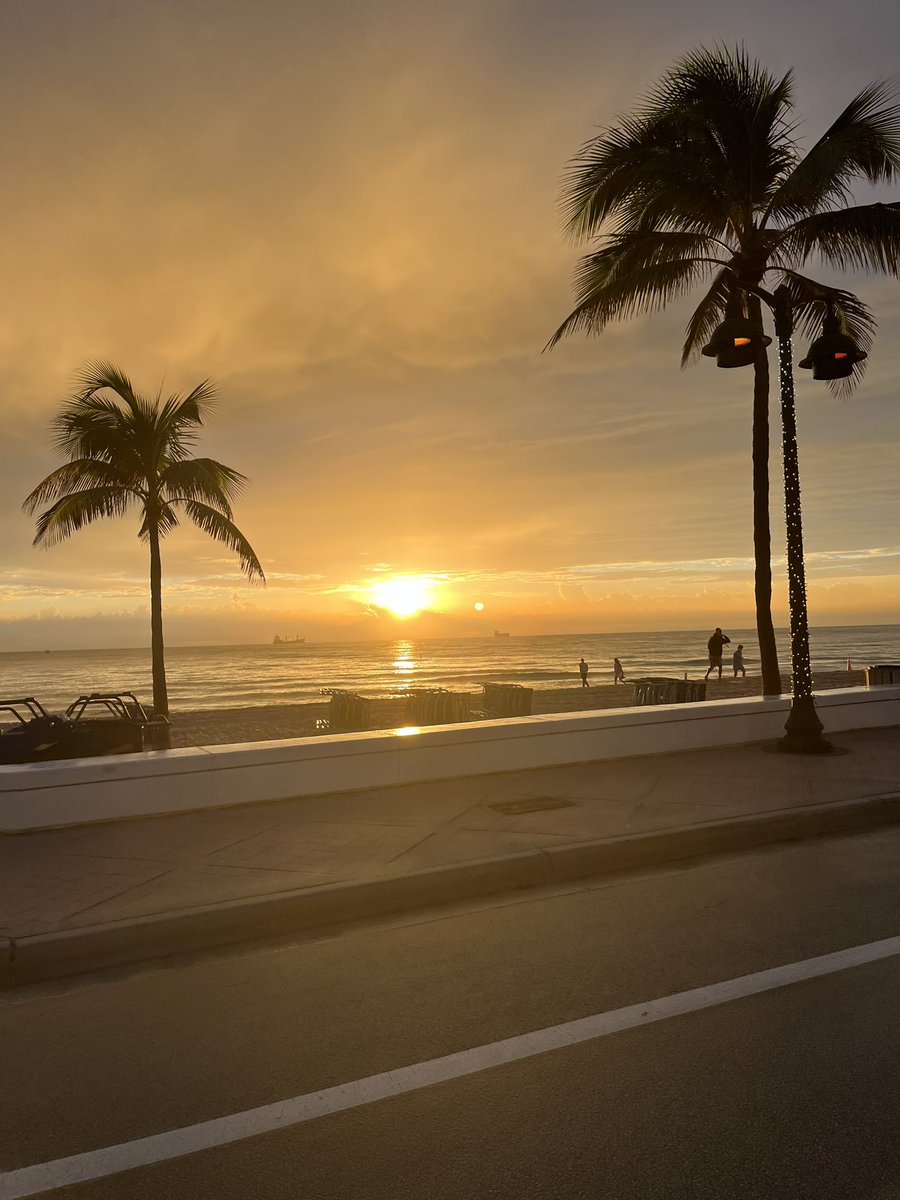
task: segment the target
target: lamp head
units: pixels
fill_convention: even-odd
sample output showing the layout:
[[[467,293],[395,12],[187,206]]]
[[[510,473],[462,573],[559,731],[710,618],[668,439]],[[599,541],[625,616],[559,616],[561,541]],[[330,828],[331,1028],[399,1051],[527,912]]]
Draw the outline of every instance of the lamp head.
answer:
[[[856,363],[864,360],[867,356],[850,336],[842,331],[840,318],[830,303],[823,324],[823,334],[812,343],[805,358],[798,363],[799,367],[812,370],[814,380],[835,380],[850,376]]]
[[[715,328],[708,344],[700,351],[704,356],[716,358],[716,366],[723,368],[732,368],[750,365],[755,361],[758,350],[771,344],[771,338],[758,333],[744,313],[741,297],[735,290],[729,294],[724,320]]]

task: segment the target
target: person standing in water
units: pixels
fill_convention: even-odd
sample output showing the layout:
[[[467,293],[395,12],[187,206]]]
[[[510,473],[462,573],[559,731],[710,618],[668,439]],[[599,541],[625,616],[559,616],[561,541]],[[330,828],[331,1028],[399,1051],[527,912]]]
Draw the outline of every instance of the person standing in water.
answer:
[[[587,681],[589,667],[584,658],[582,657],[579,664],[579,670],[583,688],[584,687],[590,687],[589,683]]]
[[[624,684],[625,680],[625,673],[620,660],[616,657],[614,660],[614,684],[618,684],[621,680]]]

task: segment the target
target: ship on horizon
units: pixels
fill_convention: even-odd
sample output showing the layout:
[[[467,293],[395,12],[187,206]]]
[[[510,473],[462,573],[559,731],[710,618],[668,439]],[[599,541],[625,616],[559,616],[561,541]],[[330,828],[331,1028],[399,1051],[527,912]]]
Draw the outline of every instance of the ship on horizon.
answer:
[[[275,634],[272,645],[289,645],[304,644],[306,641],[305,637],[301,637],[297,635],[291,636],[283,636]]]
[[[509,637],[510,635],[509,631],[503,631],[496,629],[494,631],[494,637],[497,638],[505,637]]]

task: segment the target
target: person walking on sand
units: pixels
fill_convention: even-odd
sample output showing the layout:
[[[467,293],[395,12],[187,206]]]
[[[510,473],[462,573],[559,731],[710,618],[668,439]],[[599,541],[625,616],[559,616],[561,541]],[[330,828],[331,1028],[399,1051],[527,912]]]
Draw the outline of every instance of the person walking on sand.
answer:
[[[704,678],[707,680],[712,669],[718,668],[718,679],[722,680],[722,656],[723,646],[730,643],[730,638],[722,632],[721,628],[716,627],[715,631],[708,641],[709,665]]]
[[[616,657],[614,660],[614,684],[618,684],[621,680],[624,684],[625,680],[625,673],[620,660]]]
[[[583,688],[590,686],[587,679],[589,667],[584,658],[582,657],[579,664],[579,670]]]
[[[732,657],[733,672],[733,676],[736,680],[739,671],[742,677],[746,678],[746,671],[743,658],[743,645],[739,644]]]

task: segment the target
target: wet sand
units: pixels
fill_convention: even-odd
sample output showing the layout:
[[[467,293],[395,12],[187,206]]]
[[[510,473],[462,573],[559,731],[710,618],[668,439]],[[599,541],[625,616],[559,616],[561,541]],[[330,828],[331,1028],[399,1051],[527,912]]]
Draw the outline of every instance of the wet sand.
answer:
[[[328,705],[326,701],[318,703],[248,707],[172,713],[172,747],[177,748],[278,740],[321,735],[328,732],[317,726],[317,721],[327,720]],[[534,689],[532,713],[536,715],[631,706],[634,692],[630,682],[616,686],[605,682],[585,688],[578,683],[562,688]],[[390,729],[406,725],[404,698],[372,697],[369,729]],[[707,696],[710,700],[760,695],[760,677],[732,679],[723,675],[722,681],[709,680]],[[864,671],[816,672],[813,684],[817,690],[864,685]],[[473,693],[473,703],[480,697],[480,693]]]

